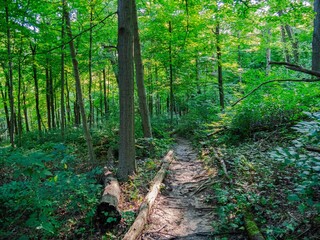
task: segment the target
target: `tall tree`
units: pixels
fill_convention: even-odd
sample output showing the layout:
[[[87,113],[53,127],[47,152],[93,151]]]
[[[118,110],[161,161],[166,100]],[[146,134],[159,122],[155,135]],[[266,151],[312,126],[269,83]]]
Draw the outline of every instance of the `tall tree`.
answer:
[[[70,40],[69,41],[70,52],[72,60],[74,74],[76,85],[77,98],[80,110],[82,121],[83,129],[86,140],[88,151],[89,158],[92,163],[95,162],[95,156],[93,148],[92,138],[87,124],[87,120],[84,105],[82,94],[81,84],[79,72],[78,63],[76,56],[76,52],[73,40],[73,38],[71,26],[69,13],[67,9],[66,0],[62,0],[63,8],[63,12],[66,23],[66,31],[68,36]]]
[[[314,3],[314,11],[316,12],[316,16],[314,20],[314,29],[313,33],[312,50],[312,70],[316,71],[320,71],[320,0],[315,0]]]
[[[151,138],[152,136],[152,132],[151,127],[149,110],[148,108],[145,88],[144,83],[144,71],[142,59],[141,54],[141,50],[139,32],[137,12],[136,5],[136,1],[132,0],[133,7],[132,11],[133,15],[133,19],[134,49],[134,59],[135,65],[136,81],[139,100],[139,108],[142,121],[143,131],[145,139],[146,138]]]
[[[93,4],[91,1],[90,6],[90,22],[89,41],[89,61],[88,65],[89,75],[89,85],[88,89],[89,101],[89,125],[90,127],[93,125],[94,121],[94,110],[92,96],[92,78],[93,80],[92,71],[92,48],[93,38],[92,34],[93,30],[92,28],[93,22]]]
[[[41,129],[42,131],[41,122],[40,103],[39,94],[39,88],[38,77],[36,59],[36,51],[37,47],[36,43],[34,44],[33,45],[31,41],[30,43],[30,47],[32,54],[32,66],[34,83],[35,91],[35,101],[36,105],[37,123],[38,127],[39,135],[41,135]]]
[[[131,1],[123,0],[118,0],[118,54],[119,76],[118,74],[119,82],[120,117],[120,128],[119,159],[118,177],[122,180],[127,180],[130,174],[134,173],[136,170],[135,154],[134,117],[134,87],[133,64],[133,30],[132,7],[133,5]]]
[[[60,108],[61,114],[61,135],[64,140],[65,132],[66,121],[65,118],[65,99],[64,95],[65,83],[65,55],[64,48],[65,50],[65,46],[64,43],[61,47],[61,77],[60,75],[61,81],[61,85],[60,83],[61,89],[61,93],[60,100],[61,110]],[[62,14],[62,19],[61,34],[61,38],[63,42],[65,35],[65,23],[64,14]]]
[[[10,115],[10,125],[8,126],[9,130],[10,140],[11,146],[14,147],[14,106],[13,85],[13,70],[12,66],[11,45],[11,34],[9,18],[9,5],[7,0],[5,0],[5,9],[6,27],[7,47],[8,67],[8,73],[7,84],[9,95]]]
[[[217,55],[218,73],[218,82],[219,96],[220,106],[221,110],[224,110],[224,92],[223,85],[222,66],[222,55],[221,51],[220,34],[220,24],[218,20],[215,31],[216,39],[216,51]]]

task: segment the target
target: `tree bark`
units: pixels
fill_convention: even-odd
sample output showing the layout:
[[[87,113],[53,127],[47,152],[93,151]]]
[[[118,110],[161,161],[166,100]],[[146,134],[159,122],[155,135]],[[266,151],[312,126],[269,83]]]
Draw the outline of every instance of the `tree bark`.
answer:
[[[108,101],[107,90],[106,75],[106,71],[104,67],[103,72],[103,96],[104,108],[104,112],[105,118],[107,117],[108,113]]]
[[[8,126],[11,146],[14,147],[14,114],[14,105],[13,86],[13,72],[12,65],[11,46],[11,35],[9,19],[9,8],[7,0],[5,0],[5,9],[6,27],[7,47],[8,67],[8,85],[7,83],[9,95],[10,116],[10,125]]]
[[[40,103],[39,98],[39,90],[37,73],[37,69],[35,57],[36,53],[36,45],[33,46],[31,42],[30,41],[30,46],[32,53],[32,63],[33,75],[35,90],[35,99],[36,105],[37,123],[38,127],[39,135],[41,135],[41,129],[42,131],[41,124],[41,117],[39,103]]]
[[[171,128],[173,128],[173,123],[174,105],[174,100],[173,83],[173,69],[172,52],[172,24],[170,20],[169,22],[169,31],[170,35],[169,50],[169,68],[170,86],[170,99],[169,103],[170,111],[170,118]]]
[[[47,117],[48,129],[51,130],[51,102],[50,91],[50,87],[49,70],[49,61],[47,57],[46,62],[47,60],[46,65],[45,71],[46,79],[46,99],[47,113]]]
[[[314,11],[316,12],[316,16],[314,20],[314,28],[312,46],[312,70],[320,72],[320,0],[315,0],[314,3]]]
[[[92,164],[93,163],[95,162],[95,156],[93,148],[92,140],[90,132],[87,123],[86,115],[84,105],[82,94],[81,84],[78,66],[78,62],[76,57],[76,53],[73,41],[70,41],[69,43],[71,58],[72,58],[73,68],[76,85],[77,98],[79,105],[82,121],[83,129],[86,140],[88,151],[89,158]],[[69,39],[73,39],[72,34],[70,19],[67,9],[66,1],[62,0],[63,8],[63,12],[66,22],[66,31],[69,38]]]
[[[147,222],[147,218],[150,211],[158,194],[160,190],[161,184],[173,159],[173,152],[171,149],[167,154],[163,160],[163,163],[161,168],[156,175],[153,180],[149,191],[139,209],[139,213],[133,224],[123,238],[123,240],[133,240],[137,239]]]
[[[112,176],[111,172],[106,172],[104,178],[104,191],[102,195],[102,197],[98,206],[97,207],[96,216],[96,220],[100,230],[104,231],[108,228],[114,226],[114,225],[119,223],[121,219],[121,215],[118,206],[119,201],[121,193],[120,185],[119,184],[117,180],[117,179]]]
[[[92,24],[93,18],[93,6],[91,6],[90,9],[90,22],[89,41],[89,61],[88,65],[89,73],[89,87],[88,91],[89,99],[89,127],[91,128],[94,122],[94,113],[92,95],[92,78],[93,80],[92,73],[92,34],[92,28],[93,22]]]
[[[146,94],[144,83],[144,72],[142,59],[141,54],[141,48],[140,43],[137,12],[136,5],[136,1],[132,0],[133,9],[132,10],[133,16],[133,20],[134,42],[134,58],[135,66],[136,80],[138,95],[140,115],[141,115],[143,129],[144,137],[147,138],[152,138],[152,134],[149,111],[147,103]]]
[[[60,120],[61,124],[61,136],[64,141],[66,123],[65,116],[65,98],[64,94],[65,84],[65,55],[64,51],[65,47],[64,44],[61,48],[61,74],[60,78],[61,80],[60,84],[61,88],[60,97],[60,111],[61,116]],[[64,14],[62,14],[62,18],[61,37],[62,41],[64,41],[65,33],[65,23]]]
[[[221,111],[225,110],[224,109],[224,92],[223,85],[222,66],[222,56],[220,42],[220,24],[218,21],[216,28],[216,33],[215,31],[216,37],[216,49],[217,53],[218,71],[218,80],[219,98]]]
[[[119,156],[118,176],[120,180],[128,180],[129,175],[136,171],[135,152],[134,119],[134,87],[133,64],[133,41],[132,2],[125,0],[118,0],[118,47],[119,83],[120,117],[120,133]]]

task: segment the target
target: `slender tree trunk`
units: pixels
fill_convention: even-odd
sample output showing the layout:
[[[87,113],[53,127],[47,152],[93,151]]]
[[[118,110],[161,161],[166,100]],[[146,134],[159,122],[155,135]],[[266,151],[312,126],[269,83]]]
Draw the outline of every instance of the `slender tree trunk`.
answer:
[[[89,71],[89,87],[88,91],[89,99],[89,127],[91,128],[94,122],[94,112],[92,96],[92,33],[93,9],[92,9],[93,7],[91,5],[90,14],[90,22],[89,41],[89,63],[88,67]]]
[[[172,53],[172,25],[170,20],[169,22],[169,31],[170,35],[169,50],[169,67],[170,85],[170,99],[169,103],[170,113],[170,118],[171,128],[173,128],[173,120],[174,104],[174,100],[173,83],[173,70]]]
[[[81,84],[78,66],[78,62],[76,57],[76,53],[74,45],[71,27],[70,19],[69,14],[67,10],[67,5],[65,0],[62,0],[63,8],[63,12],[66,22],[66,31],[68,36],[70,40],[69,42],[70,52],[72,60],[75,79],[76,85],[76,91],[78,94],[78,101],[80,109],[82,119],[82,123],[88,149],[88,153],[90,161],[93,163],[95,162],[95,156],[93,148],[92,140],[88,125],[87,124],[86,114],[85,111],[82,94]]]
[[[30,131],[28,118],[28,114],[26,100],[26,95],[27,89],[25,85],[23,85],[23,108],[25,123],[27,133],[28,132]]]
[[[286,38],[285,29],[283,25],[281,25],[281,36],[283,44],[284,54],[285,61],[289,63],[291,61],[289,51],[287,46],[287,42]]]
[[[108,114],[108,106],[107,91],[106,75],[106,71],[104,67],[103,72],[103,94],[104,110],[104,114],[106,118]]]
[[[216,49],[217,53],[218,69],[218,84],[219,94],[220,106],[222,112],[224,109],[224,92],[223,85],[222,66],[222,56],[220,42],[220,25],[218,21],[216,28]]]
[[[18,109],[18,146],[20,147],[22,144],[21,140],[22,134],[22,124],[21,107],[21,93],[22,81],[21,64],[22,59],[21,61],[22,52],[23,48],[22,49],[23,41],[21,37],[21,43],[19,53],[18,70],[18,91],[17,95]]]
[[[50,99],[51,97],[50,101],[51,107],[50,106],[51,112],[51,119],[52,123],[51,124],[53,129],[57,128],[56,127],[56,120],[55,113],[56,99],[54,86],[55,86],[53,78],[52,70],[52,66],[49,62],[49,83]]]
[[[62,45],[61,50],[61,77],[60,75],[61,82],[60,84],[61,88],[60,101],[61,109],[60,107],[61,121],[60,119],[61,125],[61,136],[64,141],[66,123],[65,116],[65,99],[64,95],[65,81],[65,56],[64,49],[65,49],[64,45]],[[62,41],[64,41],[65,33],[65,25],[64,14],[62,14],[62,20],[61,37]]]
[[[295,64],[299,64],[299,52],[298,45],[299,45],[297,40],[294,35],[292,27],[287,24],[286,23],[285,28],[286,32],[290,41],[292,48],[292,53],[294,61]]]
[[[146,93],[144,83],[144,71],[141,53],[140,39],[139,34],[138,19],[137,15],[136,2],[135,0],[132,0],[132,11],[133,15],[132,19],[133,23],[134,47],[134,56],[136,79],[137,88],[138,92],[139,108],[142,121],[143,131],[145,139],[146,138],[152,138],[152,133],[150,119],[149,109],[148,109]]]
[[[316,16],[314,20],[314,28],[312,46],[312,70],[320,72],[320,0],[315,0],[314,3],[314,11],[316,12]]]
[[[7,46],[8,66],[8,88],[9,96],[10,114],[10,118],[9,133],[11,146],[14,147],[14,114],[14,105],[13,86],[13,72],[12,65],[11,46],[11,35],[9,19],[9,8],[7,0],[5,0],[5,12],[6,22]]]
[[[71,114],[70,99],[70,93],[68,85],[68,80],[67,76],[68,76],[66,72],[65,74],[65,83],[66,87],[65,85],[66,89],[66,104],[67,116],[68,122],[70,125],[71,121]]]
[[[266,35],[267,41],[266,56],[266,75],[268,76],[270,73],[271,69],[271,65],[269,63],[271,60],[271,53],[270,42],[270,38],[271,34],[270,29],[267,29],[267,37]]]
[[[35,99],[36,105],[37,123],[38,127],[39,135],[41,135],[42,128],[41,127],[41,117],[39,103],[39,90],[37,73],[37,69],[35,57],[36,53],[36,45],[33,46],[31,42],[30,44],[30,46],[32,53],[32,62],[33,75],[35,90]]]
[[[6,123],[9,130],[10,128],[10,117],[7,101],[7,95],[6,91],[3,90],[3,86],[0,84],[1,97],[2,97],[4,109],[6,118]]]
[[[46,62],[45,74],[46,76],[46,99],[47,113],[47,117],[48,129],[51,130],[51,102],[50,91],[50,87],[49,70],[49,60],[47,57]]]
[[[120,180],[128,180],[129,175],[136,171],[135,152],[134,119],[134,88],[133,53],[133,35],[132,2],[125,0],[118,0],[118,47],[119,85],[120,107],[120,134],[119,159],[118,176]]]

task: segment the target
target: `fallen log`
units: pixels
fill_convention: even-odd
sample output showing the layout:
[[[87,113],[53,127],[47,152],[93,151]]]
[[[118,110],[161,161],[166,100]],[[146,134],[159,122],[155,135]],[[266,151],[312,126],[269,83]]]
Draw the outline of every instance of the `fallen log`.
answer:
[[[118,208],[118,204],[120,197],[121,192],[119,184],[116,178],[114,178],[111,172],[107,171],[104,175],[104,191],[102,195],[101,199],[96,211],[95,219],[99,229],[103,232],[119,223],[121,219],[121,215]]]
[[[245,214],[244,212],[244,217],[245,227],[250,240],[265,240],[265,239],[261,233],[257,225],[254,220],[254,217],[251,211],[250,210],[246,210]]]
[[[147,222],[147,218],[150,211],[158,194],[160,190],[161,184],[173,159],[173,152],[171,149],[164,158],[163,161],[161,168],[156,175],[153,180],[149,191],[139,209],[139,211],[138,215],[133,224],[123,238],[123,240],[135,240],[138,238]]]

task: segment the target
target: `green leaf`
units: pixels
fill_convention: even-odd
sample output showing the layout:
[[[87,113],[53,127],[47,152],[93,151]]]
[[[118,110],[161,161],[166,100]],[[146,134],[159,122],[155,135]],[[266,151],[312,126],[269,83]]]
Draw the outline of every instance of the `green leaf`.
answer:
[[[288,196],[288,200],[291,201],[300,201],[300,199],[298,195],[296,194],[291,194]]]

